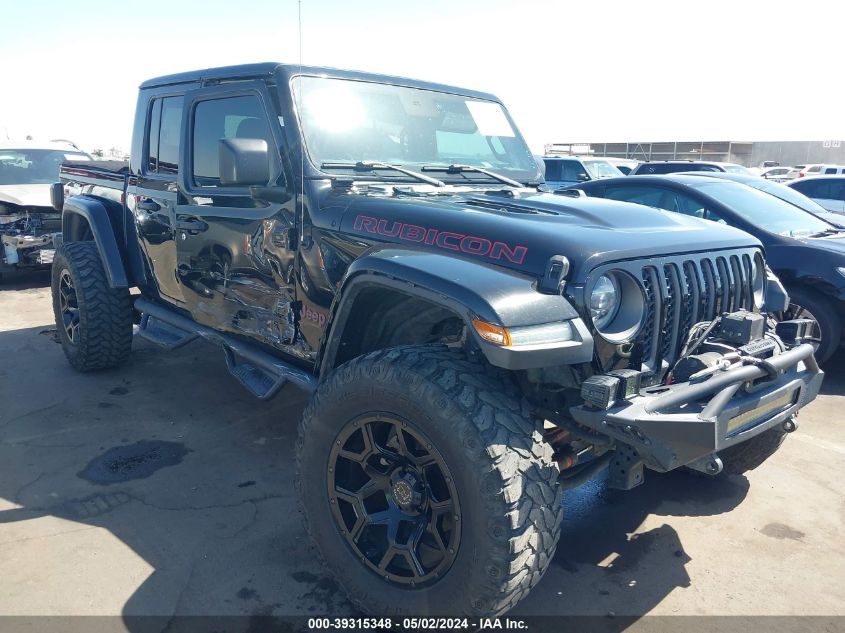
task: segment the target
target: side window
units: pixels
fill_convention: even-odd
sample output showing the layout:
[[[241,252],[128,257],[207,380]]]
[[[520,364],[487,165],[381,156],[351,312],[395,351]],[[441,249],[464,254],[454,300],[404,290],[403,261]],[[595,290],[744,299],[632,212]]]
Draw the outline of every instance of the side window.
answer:
[[[815,183],[811,181],[803,180],[797,182],[792,185],[794,189],[805,195],[809,197],[817,197],[815,187]]]
[[[181,95],[154,99],[151,107],[147,141],[148,153],[145,170],[149,173],[174,174],[178,173],[178,166],[183,99]]]
[[[562,176],[561,181],[582,182],[590,180],[590,178],[580,161],[564,160],[562,163]]]
[[[697,200],[693,197],[683,193],[675,192],[674,195],[677,206],[677,211],[684,214],[703,219],[714,221],[723,224],[727,222],[717,214],[711,210],[703,203]]]
[[[218,145],[220,140],[226,138],[240,138],[263,139],[267,141],[269,147],[274,147],[268,122],[258,96],[249,95],[206,100],[196,104],[193,120],[192,172],[194,184],[203,187],[220,187],[218,156],[219,152]]]
[[[658,208],[666,208],[663,204],[668,193],[667,191],[661,188],[649,186],[622,186],[618,187],[608,187],[606,197],[610,199],[635,203]]]
[[[830,168],[826,168],[824,172],[826,174],[836,174],[838,169],[829,167]]]
[[[545,181],[561,181],[561,165],[562,161],[558,160],[545,160]]]
[[[159,137],[161,113],[161,99],[154,99],[150,113],[147,142],[148,152],[147,165],[146,170],[154,174],[158,169]]]

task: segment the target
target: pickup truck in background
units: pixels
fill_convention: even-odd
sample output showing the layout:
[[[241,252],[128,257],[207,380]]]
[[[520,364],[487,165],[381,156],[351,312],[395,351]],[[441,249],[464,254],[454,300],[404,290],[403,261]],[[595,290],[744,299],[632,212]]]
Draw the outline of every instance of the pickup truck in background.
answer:
[[[61,215],[51,206],[50,187],[56,180],[61,162],[69,160],[77,161],[90,160],[90,156],[67,142],[43,142],[22,141],[0,143],[0,281],[11,273],[21,270],[48,269],[51,265],[61,232]]]
[[[766,269],[760,242],[740,230],[632,204],[543,192],[539,167],[503,105],[493,95],[407,79],[325,68],[256,64],[191,72],[148,80],[139,89],[130,165],[118,170],[99,164],[65,165],[53,190],[54,206],[62,211],[63,242],[53,264],[52,291],[58,334],[69,363],[81,372],[113,367],[130,357],[134,320],[141,336],[171,350],[199,338],[221,345],[230,373],[257,398],[272,398],[289,382],[313,394],[299,424],[296,455],[298,504],[320,557],[358,608],[377,614],[501,615],[537,585],[553,557],[562,525],[562,493],[605,471],[610,488],[629,489],[642,484],[646,469],[664,472],[683,467],[711,475],[747,472],[771,456],[795,425],[797,412],[816,397],[823,376],[805,339],[807,321],[772,322],[764,314],[786,308],[784,288]]]

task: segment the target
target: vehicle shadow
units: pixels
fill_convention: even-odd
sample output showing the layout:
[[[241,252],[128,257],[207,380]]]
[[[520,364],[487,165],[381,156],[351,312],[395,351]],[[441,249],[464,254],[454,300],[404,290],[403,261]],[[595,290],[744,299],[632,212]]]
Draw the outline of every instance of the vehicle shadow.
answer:
[[[564,499],[564,523],[557,552],[544,579],[515,611],[524,615],[540,613],[562,616],[590,616],[580,622],[588,631],[599,623],[602,631],[623,630],[639,617],[649,612],[675,589],[691,586],[685,567],[690,560],[678,532],[661,517],[712,516],[730,512],[744,500],[748,492],[750,482],[743,476],[706,477],[682,470],[666,474],[647,472],[644,484],[629,492],[608,489],[603,475],[578,489],[567,492]]]
[[[0,572],[9,595],[0,598],[0,612],[15,613],[18,608],[37,613],[46,603],[57,613],[122,613],[130,630],[146,631],[151,623],[132,616],[223,615],[250,617],[289,615],[355,615],[354,608],[312,555],[295,506],[293,457],[297,423],[307,397],[289,385],[271,402],[256,401],[229,377],[218,349],[197,343],[168,354],[140,340],[129,362],[118,370],[81,375],[68,368],[59,345],[41,327],[0,332],[0,356],[17,359],[17,367],[0,367]],[[643,486],[625,493],[607,489],[601,478],[565,495],[566,514],[558,552],[546,576],[513,615],[643,615],[674,590],[691,582],[684,568],[689,559],[676,531],[660,517],[717,515],[731,510],[744,500],[749,483],[743,478],[712,479],[681,473],[663,475],[649,473]],[[90,609],[65,587],[69,581],[81,583],[86,595],[97,596]]]
[[[0,291],[5,290],[27,290],[49,286],[51,282],[51,273],[49,269],[44,270],[5,272],[0,279]]]

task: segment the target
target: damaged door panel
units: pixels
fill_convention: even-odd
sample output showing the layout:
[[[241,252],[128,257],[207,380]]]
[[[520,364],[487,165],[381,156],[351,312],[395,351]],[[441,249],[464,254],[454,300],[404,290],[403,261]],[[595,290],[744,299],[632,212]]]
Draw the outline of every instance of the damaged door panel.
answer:
[[[217,156],[220,139],[248,139],[264,141],[268,147],[280,147],[281,141],[274,136],[268,121],[268,113],[272,108],[263,86],[251,85],[237,88],[206,88],[187,93],[183,126],[192,131],[188,147],[182,148],[185,168],[179,173],[184,185],[175,210],[176,276],[188,308],[199,322],[256,339],[303,359],[312,359],[312,352],[299,334],[300,305],[296,298],[293,267],[296,244],[295,201],[276,202],[255,199],[246,187],[229,185],[221,181]],[[272,170],[275,182],[284,186],[281,161],[274,150]]]

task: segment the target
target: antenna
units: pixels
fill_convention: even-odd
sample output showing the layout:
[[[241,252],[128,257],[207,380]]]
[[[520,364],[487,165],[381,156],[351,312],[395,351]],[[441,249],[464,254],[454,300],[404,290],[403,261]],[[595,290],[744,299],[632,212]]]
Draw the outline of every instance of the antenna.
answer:
[[[304,162],[305,144],[302,130],[300,130],[300,166],[301,170],[300,179],[300,198],[299,202],[300,210],[300,226],[298,227],[299,239],[300,244],[304,244],[304,217],[305,213],[304,204],[305,199],[304,192]],[[301,93],[303,88],[302,81],[302,10],[302,0],[298,0],[298,32],[299,74],[300,78],[296,97],[298,101],[297,108],[301,115]]]

